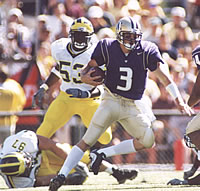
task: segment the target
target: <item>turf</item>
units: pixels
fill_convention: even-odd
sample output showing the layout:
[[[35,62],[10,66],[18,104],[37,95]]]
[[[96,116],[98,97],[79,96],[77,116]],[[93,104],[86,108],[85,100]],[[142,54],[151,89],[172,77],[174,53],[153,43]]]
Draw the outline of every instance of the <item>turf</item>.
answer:
[[[85,185],[77,186],[63,186],[58,190],[61,191],[105,191],[103,190],[110,191],[112,190],[117,191],[195,191],[200,190],[200,187],[196,186],[173,186],[167,185],[168,181],[174,178],[178,178],[182,179],[183,173],[182,171],[168,170],[150,170],[140,169],[138,176],[133,180],[128,180],[123,184],[118,184],[115,178],[112,177],[105,173],[100,173],[96,176],[91,173],[89,177],[84,184]],[[5,191],[19,190],[22,191],[43,191],[48,190],[48,187],[27,188],[23,189],[7,189],[7,188],[2,178],[0,178],[0,190]]]

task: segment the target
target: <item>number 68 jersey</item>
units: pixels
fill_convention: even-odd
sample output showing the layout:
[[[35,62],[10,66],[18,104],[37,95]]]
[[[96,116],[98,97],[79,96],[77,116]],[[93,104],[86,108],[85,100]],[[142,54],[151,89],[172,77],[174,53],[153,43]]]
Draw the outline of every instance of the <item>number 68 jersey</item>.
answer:
[[[23,176],[24,175],[16,176],[8,176],[1,173],[9,188],[16,188],[29,187],[33,187],[35,182],[35,177],[38,169],[41,163],[41,153],[39,150],[38,144],[39,144],[37,136],[33,131],[26,130],[22,130],[24,131],[21,131],[16,134],[7,137],[3,144],[3,146],[0,154],[0,158],[5,155],[11,152],[19,152],[21,151],[29,153],[33,157],[34,161],[34,164],[32,169],[31,170],[29,175]]]

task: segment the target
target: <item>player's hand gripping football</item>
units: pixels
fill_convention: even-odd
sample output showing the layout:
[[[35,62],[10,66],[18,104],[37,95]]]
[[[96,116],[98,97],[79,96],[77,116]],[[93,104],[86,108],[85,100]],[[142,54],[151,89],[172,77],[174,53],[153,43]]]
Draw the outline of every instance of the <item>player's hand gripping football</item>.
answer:
[[[32,107],[35,108],[36,106],[40,106],[38,107],[43,108],[42,104],[43,102],[44,95],[46,91],[44,88],[41,88],[34,94],[32,102]]]
[[[49,186],[49,191],[56,191],[64,184],[65,180],[65,176],[62,174],[60,174],[55,177],[51,179]]]
[[[81,72],[81,81],[87,84],[89,84],[95,86],[101,85],[103,82],[102,76],[99,74],[95,75],[96,73],[96,71],[94,67],[93,67],[86,73]]]

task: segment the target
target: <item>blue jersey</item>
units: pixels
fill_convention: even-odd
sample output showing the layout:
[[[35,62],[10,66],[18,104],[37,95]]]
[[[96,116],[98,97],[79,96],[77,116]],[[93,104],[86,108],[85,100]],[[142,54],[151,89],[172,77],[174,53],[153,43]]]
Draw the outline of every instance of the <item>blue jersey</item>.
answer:
[[[200,70],[200,45],[198,46],[194,49],[192,53],[192,57],[195,62],[195,63],[197,66],[198,70]]]
[[[152,71],[156,70],[158,66],[158,62],[164,63],[161,56],[157,46],[153,43],[145,41],[141,41],[140,45],[137,49],[133,50],[127,55],[124,54],[121,49],[118,41],[114,39],[104,39],[99,42],[92,55],[91,58],[96,60],[97,64],[100,66],[105,64],[106,68],[106,75],[104,83],[107,88],[112,92],[129,99],[140,100],[144,92],[146,84],[146,80],[148,75],[148,70]]]

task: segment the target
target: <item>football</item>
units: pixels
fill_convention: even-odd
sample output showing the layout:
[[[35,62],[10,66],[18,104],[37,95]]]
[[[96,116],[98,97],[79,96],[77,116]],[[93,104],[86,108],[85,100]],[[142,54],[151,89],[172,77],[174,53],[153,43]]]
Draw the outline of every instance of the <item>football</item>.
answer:
[[[105,77],[105,70],[104,72],[101,68],[97,67],[93,67],[89,70],[91,70],[95,71],[91,73],[92,78],[93,77],[97,76],[101,76],[102,77],[96,80],[94,81],[99,82],[103,81],[103,80]]]

